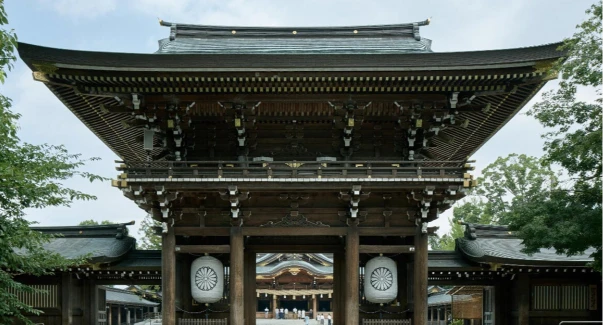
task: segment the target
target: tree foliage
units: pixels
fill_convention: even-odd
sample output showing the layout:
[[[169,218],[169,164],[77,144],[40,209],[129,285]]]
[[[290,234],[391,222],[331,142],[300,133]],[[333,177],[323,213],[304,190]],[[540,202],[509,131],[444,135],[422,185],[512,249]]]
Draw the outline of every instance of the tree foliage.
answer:
[[[75,200],[90,200],[96,197],[63,186],[61,181],[78,176],[93,180],[102,179],[98,176],[78,170],[87,162],[78,155],[69,154],[63,146],[37,145],[21,142],[17,135],[19,114],[11,112],[11,100],[0,94],[0,302],[0,324],[7,324],[16,319],[19,323],[32,324],[24,315],[29,314],[37,314],[41,312],[18,300],[14,292],[40,292],[15,280],[16,275],[25,274],[37,276],[51,274],[52,269],[64,269],[83,260],[67,260],[59,255],[45,251],[42,246],[51,238],[41,233],[30,230],[31,221],[26,220],[25,208],[44,208],[52,206],[68,206]],[[0,82],[4,82],[15,58],[15,49],[17,45],[17,39],[14,31],[1,28],[8,23],[2,0],[0,1]]]
[[[464,236],[459,222],[482,224],[509,224],[510,214],[518,207],[530,202],[543,200],[558,184],[558,176],[540,159],[524,155],[512,154],[506,157],[501,157],[483,169],[482,175],[478,180],[480,186],[470,191],[464,203],[453,208],[453,217],[450,221],[452,227],[452,232],[441,237],[440,246],[454,249],[454,239]]]
[[[113,222],[106,220],[104,220],[99,223],[98,221],[91,219],[87,220],[84,220],[77,225],[82,226],[86,226],[105,225],[109,225],[114,224]]]
[[[569,178],[553,191],[547,199],[541,202],[531,202],[513,213],[510,219],[511,228],[519,230],[519,235],[524,241],[526,252],[534,252],[543,247],[556,249],[560,253],[570,255],[580,253],[592,246],[597,251],[591,255],[595,258],[595,268],[601,271],[602,213],[601,204],[603,199],[601,179],[602,165],[602,113],[603,103],[601,90],[602,84],[602,7],[599,1],[586,11],[588,19],[579,25],[573,37],[565,41],[562,49],[567,51],[567,59],[556,64],[554,70],[560,72],[561,78],[558,89],[544,93],[542,101],[538,102],[528,114],[532,115],[544,126],[551,130],[543,135],[545,141],[545,163],[560,165]],[[593,101],[578,100],[577,95],[580,90],[594,90],[596,97]]]
[[[142,222],[139,232],[142,239],[138,247],[144,250],[161,250],[161,237],[155,233],[154,227],[161,227],[160,222],[155,220],[148,214]]]
[[[451,219],[449,219],[449,224],[451,228],[450,232],[441,236],[442,237],[431,236],[427,239],[431,250],[455,250],[455,239],[463,236],[463,228],[459,223],[455,222]]]

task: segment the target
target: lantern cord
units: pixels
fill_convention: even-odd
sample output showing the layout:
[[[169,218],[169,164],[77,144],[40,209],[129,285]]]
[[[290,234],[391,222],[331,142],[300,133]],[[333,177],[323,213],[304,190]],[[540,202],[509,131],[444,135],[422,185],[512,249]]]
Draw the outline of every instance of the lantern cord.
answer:
[[[396,253],[398,254],[391,255],[387,255],[383,254],[383,257],[388,257],[390,258],[395,257],[402,254],[403,253]],[[366,254],[370,257],[377,257],[381,256],[378,254],[376,255],[368,253]]]
[[[361,313],[370,314],[382,313],[391,314],[402,314],[407,312],[411,310],[409,309],[399,312],[393,312],[381,309],[376,311],[365,311],[361,309],[359,309]]]

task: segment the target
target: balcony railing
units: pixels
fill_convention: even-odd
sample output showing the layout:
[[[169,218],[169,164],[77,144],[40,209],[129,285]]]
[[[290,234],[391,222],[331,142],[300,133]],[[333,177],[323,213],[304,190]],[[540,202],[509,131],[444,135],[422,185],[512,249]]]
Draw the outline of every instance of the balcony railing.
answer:
[[[143,178],[263,178],[290,178],[294,179],[305,178],[399,178],[440,178],[448,180],[452,178],[459,179],[469,178],[467,171],[473,168],[467,161],[376,161],[358,160],[354,161],[250,161],[243,162],[239,161],[155,161],[151,162],[143,161],[115,161],[120,164],[117,170],[122,171],[128,179]]]

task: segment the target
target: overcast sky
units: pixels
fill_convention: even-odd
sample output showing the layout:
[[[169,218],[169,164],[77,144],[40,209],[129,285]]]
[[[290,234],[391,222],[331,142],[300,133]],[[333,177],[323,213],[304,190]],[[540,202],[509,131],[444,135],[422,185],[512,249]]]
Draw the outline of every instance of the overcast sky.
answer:
[[[262,26],[317,26],[391,24],[420,21],[431,17],[431,24],[421,28],[421,35],[433,41],[432,49],[437,52],[468,51],[523,47],[558,42],[572,35],[576,25],[586,17],[584,11],[592,4],[592,0],[495,0],[383,1],[372,0],[358,1],[338,1],[318,0],[314,1],[172,0],[6,0],[5,4],[11,28],[15,29],[21,42],[60,48],[99,51],[150,53],[156,51],[158,39],[169,37],[169,28],[159,26],[158,18],[172,22],[215,25]],[[87,171],[115,179],[116,173],[114,160],[119,158],[90,131],[42,84],[32,80],[31,71],[19,60],[0,92],[13,99],[13,109],[23,115],[19,123],[21,140],[32,143],[64,144],[71,153],[81,153],[85,157],[101,157],[101,161],[88,164]],[[85,219],[106,220],[117,222],[137,221],[131,232],[135,236],[145,213],[108,183],[73,180],[64,184],[98,196],[98,201],[76,203],[70,208],[56,208],[28,211],[28,218],[45,226],[58,225],[75,225]],[[543,130],[535,120],[525,115],[533,100],[471,158],[477,160],[477,172],[500,156],[516,153],[541,156],[543,141],[539,138]],[[451,214],[451,209],[435,222],[442,234],[449,229],[447,219]],[[554,87],[550,82],[544,90]]]

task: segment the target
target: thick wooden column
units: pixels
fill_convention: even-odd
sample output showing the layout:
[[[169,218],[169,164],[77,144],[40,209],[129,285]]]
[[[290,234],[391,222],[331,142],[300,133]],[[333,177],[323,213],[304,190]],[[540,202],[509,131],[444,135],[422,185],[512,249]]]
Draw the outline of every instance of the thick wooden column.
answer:
[[[176,325],[176,312],[175,308],[176,292],[176,271],[175,248],[176,244],[174,228],[171,226],[172,220],[168,219],[167,233],[162,235],[162,325]]]
[[[244,325],[244,254],[244,247],[242,231],[241,227],[231,227],[230,234],[230,243],[231,247],[230,258],[230,316],[229,325]]]
[[[427,277],[428,273],[428,234],[422,234],[420,224],[416,229],[416,233],[414,238],[415,244],[414,267],[414,281],[413,292],[414,314],[413,325],[427,325],[427,285],[428,281]]]
[[[61,292],[61,316],[62,314],[61,323],[63,325],[68,325],[72,324],[72,306],[71,301],[72,281],[71,274],[67,272],[62,273]]]
[[[345,303],[346,325],[359,325],[359,238],[357,226],[354,222],[348,229],[348,233],[346,237],[346,250],[345,254],[346,258],[346,268],[345,272],[346,276],[345,283],[346,288]]]
[[[272,316],[268,318],[277,318],[275,313],[278,307],[277,302],[277,297],[278,296],[274,295],[272,297],[272,308],[271,313],[272,311]]]
[[[318,295],[313,295],[313,305],[312,309],[313,311],[312,315],[313,319],[317,319],[316,318],[318,307]],[[335,298],[334,301],[335,302],[336,302]],[[335,307],[334,305],[333,307]]]
[[[516,286],[517,286],[518,302],[518,325],[529,325],[530,303],[530,291],[529,274],[518,274]]]
[[[334,323],[339,324],[345,324],[346,317],[345,304],[346,288],[345,269],[345,257],[344,253],[334,253],[334,264],[333,268],[334,272],[333,276],[334,300],[333,298]],[[318,295],[317,294],[315,299],[314,317],[315,320],[318,312],[318,306],[317,302],[318,298]]]
[[[245,305],[245,324],[250,325],[255,325],[256,323],[257,300],[256,289],[256,254],[253,252],[245,252],[244,255],[244,275],[245,273],[244,285],[245,299],[244,297]]]

